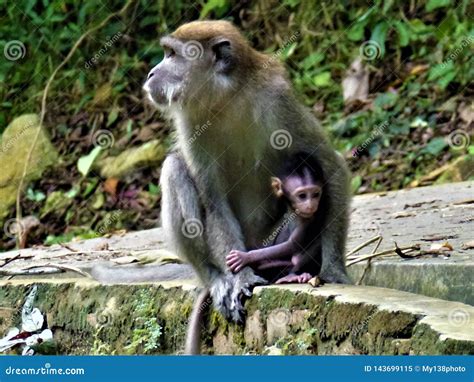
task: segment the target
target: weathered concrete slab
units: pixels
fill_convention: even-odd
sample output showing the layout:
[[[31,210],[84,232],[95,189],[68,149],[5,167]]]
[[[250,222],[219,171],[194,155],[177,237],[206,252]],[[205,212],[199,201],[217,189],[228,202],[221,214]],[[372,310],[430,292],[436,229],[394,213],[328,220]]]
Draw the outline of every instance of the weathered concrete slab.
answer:
[[[384,239],[378,251],[393,248],[395,242],[401,247],[419,243],[422,250],[428,250],[432,245],[447,242],[454,248],[449,257],[440,256],[436,257],[427,256],[417,259],[404,260],[396,255],[373,261],[361,284],[398,289],[449,300],[461,301],[474,305],[473,283],[474,265],[474,250],[465,248],[466,243],[474,241],[474,182],[458,183],[404,190],[379,194],[362,195],[354,198],[350,232],[349,249],[377,235],[381,235]],[[366,268],[366,261],[348,268],[354,281],[359,281]],[[361,252],[370,253],[371,246]]]
[[[257,287],[254,295],[247,303],[248,318],[245,325],[230,324],[214,311],[206,317],[203,352],[218,354],[405,354],[474,354],[474,308],[465,304],[446,301],[389,289],[359,286],[326,285],[315,289],[308,285]],[[194,283],[170,281],[158,283],[107,285],[85,279],[65,279],[61,280],[37,280],[38,291],[34,306],[46,315],[48,326],[53,332],[57,346],[55,351],[64,354],[158,354],[180,353],[183,347],[185,331],[195,292]],[[19,311],[33,283],[25,280],[0,281],[0,333],[5,333],[8,327],[19,324]]]
[[[425,256],[419,259],[405,260],[395,256],[374,260],[365,275],[362,284],[386,287],[418,293],[429,296],[474,304],[472,277],[474,270],[474,249],[463,249],[464,244],[474,239],[474,181],[392,192],[354,197],[348,245],[348,250],[376,235],[384,236],[379,250],[392,248],[395,240],[399,246],[421,244],[422,250],[428,250],[431,245],[447,242],[454,248],[449,257],[439,257]],[[51,263],[64,264],[81,268],[103,283],[148,282],[166,280],[181,280],[190,278],[192,271],[188,266],[181,264],[171,264],[161,265],[157,263],[118,265],[111,261],[116,258],[131,255],[159,260],[165,250],[161,228],[122,235],[69,243],[69,247],[79,252],[73,252],[65,247],[33,248],[0,254],[0,262],[20,255],[25,258],[13,261],[2,268],[8,270],[21,269],[29,265]],[[354,281],[358,281],[366,268],[366,261],[348,268]],[[59,275],[49,275],[49,280],[71,276],[67,273]],[[365,254],[372,252],[372,246],[359,251]]]

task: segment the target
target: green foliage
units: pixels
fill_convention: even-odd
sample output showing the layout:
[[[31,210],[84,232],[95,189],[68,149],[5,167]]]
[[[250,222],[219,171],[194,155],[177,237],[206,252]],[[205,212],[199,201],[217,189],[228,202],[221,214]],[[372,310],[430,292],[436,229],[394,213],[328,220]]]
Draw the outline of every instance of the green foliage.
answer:
[[[160,340],[162,333],[162,329],[157,320],[155,313],[155,301],[151,298],[149,292],[142,290],[136,298],[136,304],[134,309],[131,313],[134,319],[134,326],[131,343],[125,348],[130,354],[149,354],[160,346]]]
[[[86,155],[79,158],[77,165],[79,172],[84,176],[86,176],[89,172],[93,164],[98,157],[102,150],[102,146],[96,146],[90,153]]]
[[[313,108],[338,149],[344,154],[354,174],[352,186],[356,193],[400,188],[444,163],[473,149],[454,150],[447,141],[449,132],[467,126],[458,115],[471,101],[474,75],[472,4],[469,0],[419,0],[404,2],[386,0],[338,2],[317,2],[306,0],[231,1],[227,0],[135,0],[129,10],[86,38],[53,82],[47,104],[46,125],[62,159],[50,176],[29,185],[22,201],[23,209],[33,214],[47,213],[48,224],[41,240],[51,244],[79,236],[97,235],[97,230],[113,211],[124,210],[126,214],[107,229],[140,229],[156,225],[160,196],[158,184],[159,169],[146,169],[115,183],[96,174],[93,165],[101,154],[118,155],[124,150],[158,136],[170,146],[169,125],[145,108],[141,88],[146,74],[164,55],[157,39],[185,22],[200,19],[227,19],[237,24],[255,47],[284,62],[298,96],[308,106]],[[16,60],[0,59],[0,133],[13,118],[26,112],[39,112],[42,93],[47,80],[84,32],[125,5],[121,0],[79,2],[72,0],[19,0],[4,4],[0,16],[0,52],[12,41],[19,41],[26,47]],[[363,63],[370,77],[369,96],[365,104],[352,110],[344,104],[341,84],[351,63],[362,56],[364,43],[376,48],[370,57],[364,57]],[[91,133],[100,129],[112,131],[116,143],[105,151],[91,145]],[[51,194],[61,191],[57,207],[50,209],[47,200]]]

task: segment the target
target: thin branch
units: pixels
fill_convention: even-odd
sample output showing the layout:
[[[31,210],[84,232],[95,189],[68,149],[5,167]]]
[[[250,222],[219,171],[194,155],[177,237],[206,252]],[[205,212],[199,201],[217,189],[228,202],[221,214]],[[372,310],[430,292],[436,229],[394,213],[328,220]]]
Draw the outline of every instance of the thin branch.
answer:
[[[357,282],[356,285],[360,285],[371,267],[371,265],[372,259],[370,258],[367,262],[367,263],[362,274],[360,278]],[[380,237],[377,243],[372,252],[372,254],[375,254],[377,251],[383,239],[384,238]]]
[[[393,249],[386,250],[376,253],[368,255],[362,256],[347,262],[346,265],[347,267],[359,262],[373,258],[394,253],[395,253],[396,248],[391,248]],[[419,250],[421,246],[417,245],[413,245],[411,246],[401,247],[398,249],[403,250],[411,250],[409,251],[415,250]]]
[[[23,185],[31,158],[39,137],[46,113],[46,100],[52,83],[57,74],[66,64],[71,58],[80,45],[84,40],[87,37],[92,33],[104,27],[112,18],[123,14],[133,2],[135,0],[128,0],[126,4],[118,11],[109,15],[102,22],[86,31],[85,33],[81,35],[62,62],[58,65],[49,78],[46,84],[42,97],[40,119],[36,133],[31,144],[31,146],[26,159],[21,178],[18,185],[16,203],[16,218],[18,222],[21,220],[21,206],[20,201]],[[17,239],[17,247],[20,244],[18,234]]]
[[[25,271],[37,269],[42,268],[55,268],[61,271],[66,272],[64,271],[69,271],[77,273],[85,277],[92,278],[90,274],[76,267],[69,266],[60,264],[50,263],[45,263],[47,264],[35,265],[22,269]]]
[[[363,248],[376,241],[381,239],[381,237],[382,236],[378,235],[361,244],[346,254],[346,258],[348,258]]]
[[[8,258],[3,262],[4,263],[0,265],[0,268],[3,267],[9,263],[20,258],[21,258],[21,254],[18,254],[13,257],[9,258]]]

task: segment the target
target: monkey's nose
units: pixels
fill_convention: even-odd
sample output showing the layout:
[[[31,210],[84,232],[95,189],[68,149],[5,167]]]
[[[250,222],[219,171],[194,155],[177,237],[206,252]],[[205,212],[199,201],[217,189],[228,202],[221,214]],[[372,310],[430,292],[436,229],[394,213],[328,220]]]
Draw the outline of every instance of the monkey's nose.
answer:
[[[153,77],[155,73],[152,71],[148,74],[147,80],[148,80],[152,77]]]

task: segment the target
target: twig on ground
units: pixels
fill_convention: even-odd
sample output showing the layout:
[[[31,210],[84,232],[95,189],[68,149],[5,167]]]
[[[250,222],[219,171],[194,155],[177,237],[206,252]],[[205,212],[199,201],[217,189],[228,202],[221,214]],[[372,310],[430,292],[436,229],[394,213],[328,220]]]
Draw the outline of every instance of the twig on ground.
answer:
[[[368,255],[360,256],[359,257],[347,262],[346,265],[347,267],[359,262],[377,257],[387,255],[393,253],[395,253],[396,248],[391,248],[393,249],[386,250],[376,253]],[[420,245],[410,245],[412,246],[401,247],[398,249],[402,250],[406,250],[407,252],[420,249]]]
[[[369,259],[360,278],[357,282],[356,285],[360,285],[371,267],[371,264],[372,260],[370,257]],[[372,252],[372,254],[375,254],[377,251],[383,239],[381,236],[377,242],[377,243]]]
[[[0,275],[7,276],[29,275],[61,273],[62,272],[69,271],[77,273],[85,277],[91,278],[91,275],[85,272],[78,268],[70,266],[58,264],[50,263],[45,263],[47,264],[35,265],[24,268],[20,270],[10,270],[0,269]],[[54,270],[48,270],[43,268],[57,268]]]
[[[382,236],[378,235],[361,244],[346,254],[346,259],[352,256],[363,248],[376,241],[380,239],[381,237]]]
[[[4,263],[0,265],[0,268],[3,267],[9,263],[20,258],[21,258],[21,254],[17,254],[17,255],[11,258],[7,259],[3,262]]]
[[[60,246],[69,250],[72,252],[76,253],[80,251],[78,250],[77,250],[69,246],[68,244],[64,243],[59,243]]]

